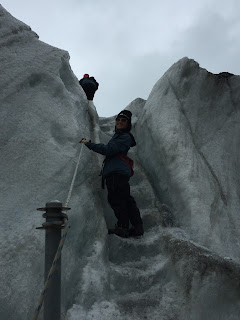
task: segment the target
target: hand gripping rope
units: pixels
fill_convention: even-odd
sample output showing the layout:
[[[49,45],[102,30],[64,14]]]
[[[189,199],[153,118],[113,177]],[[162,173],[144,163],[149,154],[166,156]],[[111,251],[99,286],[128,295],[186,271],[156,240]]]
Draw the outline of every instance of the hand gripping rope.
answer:
[[[65,212],[64,214],[64,219],[63,223],[58,221],[49,223],[50,222],[46,222],[42,225],[45,226],[54,225],[58,225],[60,224],[65,226],[64,229],[61,239],[51,267],[48,274],[46,282],[45,282],[43,290],[42,290],[38,305],[35,311],[34,315],[33,320],[37,320],[43,303],[45,298],[48,287],[49,287],[50,281],[56,268],[58,262],[60,258],[62,249],[68,232],[70,227],[67,221],[67,216]],[[70,187],[65,205],[65,211],[67,208],[71,198],[73,188],[77,173],[81,157],[83,148],[83,144],[82,144],[79,155],[75,170]]]

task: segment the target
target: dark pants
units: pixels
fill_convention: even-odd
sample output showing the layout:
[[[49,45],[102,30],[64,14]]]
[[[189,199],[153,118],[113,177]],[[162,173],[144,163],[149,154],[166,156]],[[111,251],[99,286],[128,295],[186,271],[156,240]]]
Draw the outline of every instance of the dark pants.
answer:
[[[142,224],[142,219],[141,219],[139,210],[136,205],[134,198],[130,194],[129,177],[119,174],[112,174],[106,178],[106,184],[108,192],[108,201],[110,205],[113,210],[118,221],[118,226],[129,228],[129,222],[134,226],[139,225],[137,224]]]

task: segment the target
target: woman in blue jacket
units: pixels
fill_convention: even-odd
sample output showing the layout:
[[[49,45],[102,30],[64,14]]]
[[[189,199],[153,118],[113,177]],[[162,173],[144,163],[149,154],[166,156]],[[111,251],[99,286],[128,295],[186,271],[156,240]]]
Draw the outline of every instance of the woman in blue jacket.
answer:
[[[130,189],[129,180],[132,174],[131,166],[128,164],[127,157],[127,153],[130,148],[136,145],[135,139],[130,132],[132,126],[131,123],[131,119],[132,113],[127,110],[123,110],[118,115],[116,119],[115,133],[108,143],[107,145],[103,144],[95,144],[83,138],[81,142],[83,143],[91,150],[106,156],[104,163],[102,174],[107,186],[108,194],[108,201],[115,214],[117,221],[114,229],[109,229],[109,234],[115,234],[121,237],[129,237],[140,236],[144,233],[142,221],[139,210],[134,199],[130,194]],[[129,225],[131,223],[132,227],[129,230]]]

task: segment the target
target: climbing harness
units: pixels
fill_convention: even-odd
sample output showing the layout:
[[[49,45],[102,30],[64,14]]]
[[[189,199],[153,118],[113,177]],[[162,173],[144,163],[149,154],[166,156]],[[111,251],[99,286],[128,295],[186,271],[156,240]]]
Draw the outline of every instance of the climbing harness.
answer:
[[[134,162],[131,158],[126,155],[122,153],[119,153],[117,156],[123,160],[130,168],[131,172],[131,176],[133,176],[134,172]]]
[[[62,249],[68,232],[70,228],[67,221],[67,216],[65,212],[63,212],[63,216],[64,218],[63,222],[59,221],[47,222],[43,223],[43,227],[55,226],[59,226],[59,224],[64,225],[64,230],[56,253],[51,267],[48,274],[46,282],[45,282],[43,290],[42,290],[38,305],[35,311],[34,315],[33,320],[37,320],[43,303],[45,298],[48,287],[49,287],[50,281],[52,277],[57,266],[57,264],[60,258]],[[70,201],[74,184],[76,177],[81,157],[83,148],[83,144],[82,144],[79,155],[75,170],[70,187],[65,205],[65,210],[68,209],[68,205]]]

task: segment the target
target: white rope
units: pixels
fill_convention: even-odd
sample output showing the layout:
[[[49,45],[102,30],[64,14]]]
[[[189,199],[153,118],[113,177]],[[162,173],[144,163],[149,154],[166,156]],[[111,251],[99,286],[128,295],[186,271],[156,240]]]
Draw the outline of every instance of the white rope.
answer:
[[[73,177],[70,187],[66,202],[65,203],[65,207],[68,207],[69,201],[70,201],[73,188],[77,173],[80,161],[83,148],[83,142],[82,144],[79,155],[77,163]]]

